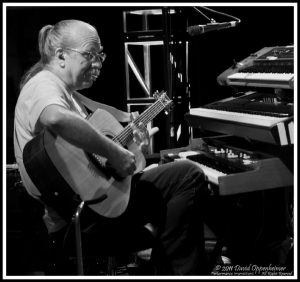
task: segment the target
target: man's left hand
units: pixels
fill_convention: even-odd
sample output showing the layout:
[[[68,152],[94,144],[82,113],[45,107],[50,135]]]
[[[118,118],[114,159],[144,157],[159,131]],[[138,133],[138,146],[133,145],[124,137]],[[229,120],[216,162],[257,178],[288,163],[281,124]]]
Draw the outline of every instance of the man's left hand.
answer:
[[[131,127],[133,131],[133,140],[140,148],[140,149],[143,153],[147,153],[150,142],[150,138],[156,133],[159,131],[159,128],[157,127],[152,128],[148,131],[144,124],[141,122],[140,122],[137,127],[134,123],[131,123]]]

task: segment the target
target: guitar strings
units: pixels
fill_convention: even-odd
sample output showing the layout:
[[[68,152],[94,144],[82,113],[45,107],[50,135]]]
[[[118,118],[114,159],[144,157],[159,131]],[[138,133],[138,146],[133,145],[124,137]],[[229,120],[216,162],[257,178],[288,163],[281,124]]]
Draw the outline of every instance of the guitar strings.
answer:
[[[155,107],[159,102],[160,101],[156,101],[153,105],[148,108],[145,112],[134,121],[132,122],[136,125],[140,122],[146,123],[145,122],[149,123],[147,122],[152,119],[151,118],[151,117],[156,115],[155,110],[159,113],[160,109]],[[115,139],[123,145],[123,146],[127,144],[127,142],[131,140],[132,138],[132,129],[130,125],[130,123],[123,131],[113,139],[115,141],[114,139]]]
[[[159,99],[154,103],[147,109],[146,109],[144,113],[136,118],[133,122],[136,126],[141,122],[145,125],[162,110],[165,106],[165,104]],[[132,140],[132,136],[133,132],[131,127],[129,123],[119,135],[115,136],[112,140],[119,143],[124,146],[130,141]]]
[[[151,120],[151,117],[156,115],[156,112],[160,111],[160,109],[154,109],[152,108],[158,103],[154,103],[153,106],[153,107],[149,107],[144,114],[140,116],[135,120],[133,122],[136,126],[141,122],[145,123],[144,124],[148,123],[149,120]],[[132,134],[133,134],[131,126],[130,127],[130,123],[116,138],[123,146],[127,144],[131,139],[132,141]]]
[[[172,101],[165,96],[167,95],[163,95],[165,100],[165,103],[162,102],[162,98],[159,99],[155,102],[133,121],[133,123],[137,126],[142,121],[145,126],[149,122],[163,109]],[[123,146],[125,146],[128,142],[132,140],[133,134],[132,128],[131,127],[129,123],[122,131],[121,133],[113,138],[111,139],[115,142],[118,143]],[[93,153],[92,156],[101,164],[103,163],[102,158],[100,155]]]

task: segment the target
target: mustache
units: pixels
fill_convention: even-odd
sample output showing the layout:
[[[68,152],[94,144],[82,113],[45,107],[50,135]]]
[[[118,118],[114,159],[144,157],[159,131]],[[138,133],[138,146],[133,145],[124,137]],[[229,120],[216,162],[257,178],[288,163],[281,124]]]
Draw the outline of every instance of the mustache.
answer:
[[[93,68],[90,72],[91,75],[97,77],[100,75],[100,69],[96,68]]]
[[[91,77],[95,80],[99,77],[100,73],[100,69],[98,68],[93,68],[89,69],[89,70],[85,72],[84,76],[87,77]]]

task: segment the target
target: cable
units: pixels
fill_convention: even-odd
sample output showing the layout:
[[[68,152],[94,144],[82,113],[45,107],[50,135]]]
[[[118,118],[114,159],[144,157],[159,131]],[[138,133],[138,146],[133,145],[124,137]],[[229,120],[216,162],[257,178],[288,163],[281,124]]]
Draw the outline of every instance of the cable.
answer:
[[[202,6],[200,7],[199,8],[202,8],[209,11],[220,15],[229,17],[233,19],[234,19],[240,23],[241,21],[240,19],[234,16],[230,15],[226,13],[220,12],[207,7]],[[193,8],[207,19],[212,23],[213,23],[217,22],[213,19],[211,19],[198,9],[198,8],[194,7]]]
[[[207,19],[210,21],[212,20],[203,13],[195,7],[193,7],[193,8]]]

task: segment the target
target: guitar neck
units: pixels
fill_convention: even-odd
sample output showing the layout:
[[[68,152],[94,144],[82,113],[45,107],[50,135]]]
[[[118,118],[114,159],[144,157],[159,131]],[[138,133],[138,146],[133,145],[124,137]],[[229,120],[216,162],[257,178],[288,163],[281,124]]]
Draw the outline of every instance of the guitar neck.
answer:
[[[160,100],[157,100],[140,115],[133,121],[134,125],[138,126],[141,121],[145,126],[156,116],[167,106]],[[121,133],[120,133],[112,139],[114,141],[122,145],[123,146],[125,146],[132,140],[133,136],[133,132],[131,127],[129,123]]]

